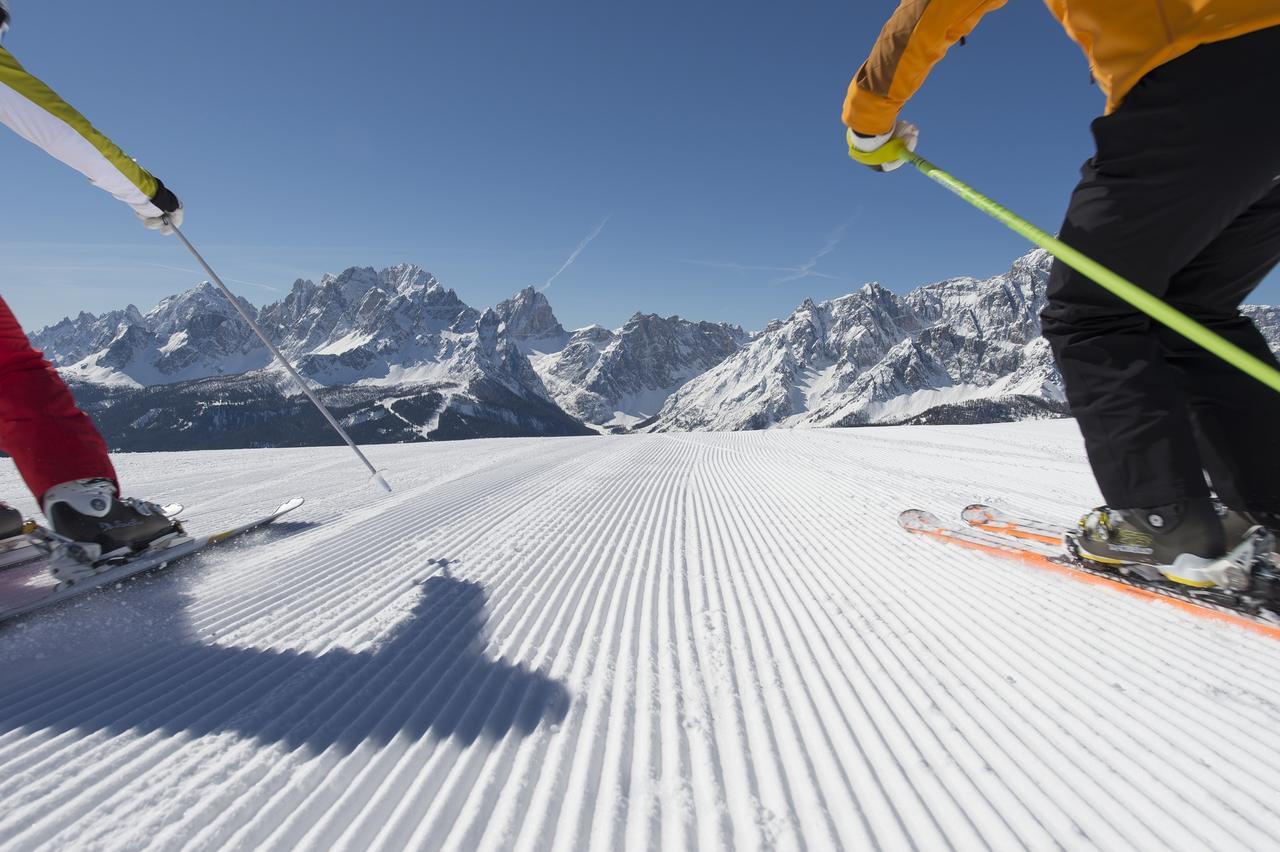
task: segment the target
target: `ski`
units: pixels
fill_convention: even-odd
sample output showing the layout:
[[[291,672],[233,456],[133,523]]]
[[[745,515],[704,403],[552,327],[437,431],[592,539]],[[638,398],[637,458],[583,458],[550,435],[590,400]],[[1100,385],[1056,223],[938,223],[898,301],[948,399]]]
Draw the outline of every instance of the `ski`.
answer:
[[[1280,639],[1280,614],[1275,611],[1275,597],[1263,598],[1221,589],[1204,589],[1188,587],[1137,573],[1141,566],[1119,566],[1115,569],[1093,565],[1070,555],[1060,542],[1052,544],[1042,539],[1013,535],[1006,526],[993,533],[977,525],[963,528],[948,525],[926,510],[910,509],[899,514],[899,523],[906,531],[969,549],[1019,561],[1081,581],[1108,587],[1146,600],[1157,600],[1199,616],[1238,625],[1271,638]],[[1268,559],[1259,570],[1258,582],[1270,589],[1280,582],[1280,567]]]
[[[1061,546],[1067,531],[1066,527],[1011,514],[986,504],[972,504],[962,510],[961,517],[969,526],[994,534],[1052,545]]]
[[[208,535],[182,538],[164,547],[144,550],[129,559],[104,563],[95,573],[74,582],[59,582],[51,576],[44,559],[34,559],[0,572],[0,622],[36,611],[105,586],[172,563],[265,526],[303,505],[304,498],[293,498],[279,505],[274,511],[227,530]]]
[[[34,559],[40,558],[43,554],[38,551],[24,533],[0,543],[0,570],[25,563]]]

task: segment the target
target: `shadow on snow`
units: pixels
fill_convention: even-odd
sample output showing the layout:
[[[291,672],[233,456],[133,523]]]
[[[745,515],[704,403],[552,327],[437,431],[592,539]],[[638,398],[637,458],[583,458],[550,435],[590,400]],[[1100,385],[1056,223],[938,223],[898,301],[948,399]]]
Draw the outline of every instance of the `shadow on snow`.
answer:
[[[86,657],[60,664],[56,675],[42,664],[38,677],[5,677],[6,663],[0,659],[0,735],[17,728],[40,729],[201,735],[228,732],[294,748],[350,750],[368,740],[382,745],[398,737],[419,738],[428,734],[468,744],[478,739],[530,734],[541,724],[556,724],[566,716],[570,696],[562,684],[526,667],[483,656],[486,595],[481,584],[449,576],[447,560],[436,561],[445,571],[416,584],[417,600],[410,613],[374,649],[358,653],[335,648],[322,653],[224,646],[192,638],[186,626],[183,603],[170,601],[169,624],[136,625],[125,615],[134,637],[92,654],[93,635],[78,637]],[[170,576],[155,580],[160,597],[181,597]],[[76,649],[49,647],[50,639],[34,636],[50,658]],[[60,627],[73,629],[77,622],[68,618]],[[101,629],[104,641],[110,638],[110,626]],[[155,594],[146,606],[154,614]],[[56,623],[44,631],[57,635]]]

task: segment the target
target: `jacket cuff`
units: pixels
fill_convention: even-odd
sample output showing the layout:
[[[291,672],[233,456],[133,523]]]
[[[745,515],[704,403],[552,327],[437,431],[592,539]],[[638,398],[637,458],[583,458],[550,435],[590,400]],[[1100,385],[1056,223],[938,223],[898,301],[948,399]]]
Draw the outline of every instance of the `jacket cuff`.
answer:
[[[181,208],[181,203],[175,194],[170,190],[158,179],[156,179],[157,189],[155,193],[150,200],[152,205],[164,213],[173,213]]]
[[[866,153],[874,151],[878,149],[891,139],[893,135],[892,131],[874,135],[865,135],[853,130],[852,145],[856,150]]]
[[[842,118],[845,125],[861,136],[876,136],[886,133],[892,133],[902,104],[861,89],[854,80],[850,85],[843,107]]]

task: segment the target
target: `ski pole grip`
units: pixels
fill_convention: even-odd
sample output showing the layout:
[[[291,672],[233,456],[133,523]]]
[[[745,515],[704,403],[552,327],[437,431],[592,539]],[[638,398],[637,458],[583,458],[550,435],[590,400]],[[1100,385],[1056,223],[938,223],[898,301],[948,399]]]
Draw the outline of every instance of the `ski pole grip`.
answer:
[[[848,129],[846,135],[848,145],[849,155],[854,161],[866,166],[878,166],[906,159],[907,155],[911,153],[901,138],[892,138],[873,151],[867,152],[857,149],[854,144],[854,135],[852,129]]]

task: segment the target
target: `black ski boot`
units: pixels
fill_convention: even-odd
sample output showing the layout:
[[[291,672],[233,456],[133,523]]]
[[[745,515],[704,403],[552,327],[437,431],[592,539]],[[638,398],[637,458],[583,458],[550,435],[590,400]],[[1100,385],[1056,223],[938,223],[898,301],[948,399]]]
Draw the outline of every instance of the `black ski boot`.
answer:
[[[1233,545],[1245,536],[1253,527],[1261,525],[1268,529],[1274,536],[1280,537],[1280,514],[1256,510],[1237,510],[1218,503],[1218,509],[1228,546]]]
[[[122,499],[117,497],[115,485],[109,480],[99,478],[73,481],[56,486],[45,494],[42,507],[57,538],[50,562],[51,573],[60,579],[72,579],[92,572],[93,567],[108,560],[125,557],[154,546],[166,545],[185,537],[181,526],[166,515],[160,506],[132,498]]]
[[[1183,564],[1195,565],[1224,556],[1227,549],[1222,523],[1208,499],[1150,508],[1120,509],[1101,507],[1085,515],[1079,522],[1079,530],[1071,535],[1074,553],[1083,559],[1113,566],[1132,565],[1156,566],[1164,577],[1185,585],[1201,587],[1215,585],[1196,570],[1187,570],[1184,577],[1173,566],[1184,556],[1199,558],[1182,560]]]
[[[0,500],[0,544],[9,539],[23,534],[24,519],[21,513]]]

